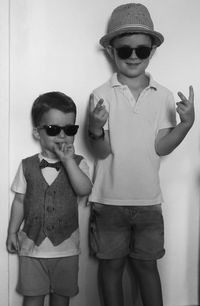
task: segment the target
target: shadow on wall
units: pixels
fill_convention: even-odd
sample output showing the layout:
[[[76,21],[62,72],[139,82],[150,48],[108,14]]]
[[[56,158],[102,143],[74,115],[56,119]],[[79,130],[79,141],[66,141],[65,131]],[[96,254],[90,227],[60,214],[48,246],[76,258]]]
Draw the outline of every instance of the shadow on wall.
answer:
[[[200,305],[200,244],[199,242],[198,249],[198,282],[197,286],[198,290],[198,305]],[[199,172],[198,179],[198,190],[200,191],[200,174]],[[199,238],[200,236],[200,225],[199,227]],[[200,198],[200,192],[199,193],[199,200]],[[199,221],[200,219],[200,214],[199,216]],[[200,202],[199,205],[200,207]]]
[[[189,199],[188,208],[187,241],[186,239],[187,247],[187,260],[186,264],[187,266],[186,270],[187,280],[187,295],[188,301],[193,301],[196,305],[200,305],[200,243],[199,239],[200,235],[200,228],[199,223],[200,217],[199,213],[200,201],[199,202],[200,196],[200,192],[198,192],[198,201],[194,195],[194,190],[189,192],[191,193]],[[199,172],[195,184],[199,184],[196,186],[192,188],[200,191],[200,174]]]
[[[200,205],[200,166],[199,162],[200,146],[199,142],[197,156],[191,156],[189,151],[187,156],[190,156],[190,160],[191,175],[188,175],[188,183],[189,193],[187,213],[187,242],[186,240],[187,246],[187,268],[186,272],[187,276],[187,291],[188,301],[192,301],[192,304],[200,305],[200,239]],[[198,133],[196,137],[200,138]]]

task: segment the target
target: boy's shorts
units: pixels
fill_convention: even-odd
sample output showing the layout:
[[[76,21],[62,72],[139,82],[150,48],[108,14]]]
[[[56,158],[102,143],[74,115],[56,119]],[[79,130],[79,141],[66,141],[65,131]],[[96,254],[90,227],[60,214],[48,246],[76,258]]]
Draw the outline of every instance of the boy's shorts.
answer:
[[[76,295],[78,292],[78,256],[74,256],[58,258],[36,258],[23,256],[19,256],[19,278],[17,290],[19,293],[25,296],[37,296],[46,295],[50,293],[54,293],[63,296],[68,296],[70,297]]]
[[[90,235],[89,233],[90,249],[91,255],[95,255],[98,259],[115,259],[127,256],[127,255],[135,259],[146,260],[155,260],[160,258],[165,254],[164,245],[164,228],[161,204],[148,206],[120,206],[106,205],[97,203],[93,203],[92,206],[90,222]]]

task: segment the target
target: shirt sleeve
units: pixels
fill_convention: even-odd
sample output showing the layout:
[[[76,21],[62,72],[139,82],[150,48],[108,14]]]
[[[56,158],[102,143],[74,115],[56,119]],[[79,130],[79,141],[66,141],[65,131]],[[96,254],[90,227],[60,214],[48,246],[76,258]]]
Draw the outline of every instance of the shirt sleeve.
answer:
[[[173,94],[170,92],[169,92],[166,98],[163,102],[161,109],[158,125],[158,131],[159,129],[170,128],[175,127],[177,125],[176,116],[175,100]]]
[[[90,170],[89,172],[89,167],[85,158],[83,158],[80,163],[79,166],[81,170],[82,170],[85,175],[87,175],[91,180]]]
[[[16,193],[18,193],[25,194],[26,192],[27,184],[26,180],[24,176],[22,164],[22,161],[19,166],[16,174],[14,178],[13,182],[11,186],[11,190]]]

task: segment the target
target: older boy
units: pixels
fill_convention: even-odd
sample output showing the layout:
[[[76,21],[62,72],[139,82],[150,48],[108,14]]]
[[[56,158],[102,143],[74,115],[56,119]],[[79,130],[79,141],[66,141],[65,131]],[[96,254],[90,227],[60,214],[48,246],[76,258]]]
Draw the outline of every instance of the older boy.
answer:
[[[18,290],[24,297],[23,306],[43,306],[45,296],[50,293],[50,306],[68,306],[70,297],[78,294],[78,273],[79,237],[77,196],[84,196],[89,194],[91,190],[91,183],[88,177],[88,165],[81,155],[75,155],[73,143],[79,125],[75,125],[76,113],[76,106],[71,98],[60,92],[49,92],[38,97],[35,101],[32,108],[33,134],[36,140],[40,141],[41,153],[35,155],[22,160],[11,189],[15,192],[8,231],[7,246],[8,252],[19,254],[19,279]],[[23,221],[23,229],[19,228]]]
[[[99,260],[99,275],[105,306],[123,306],[122,276],[126,257],[128,257],[133,271],[138,281],[144,306],[163,306],[161,287],[156,261],[164,255],[164,233],[161,206],[163,200],[159,182],[159,174],[160,156],[168,154],[174,150],[181,142],[190,129],[194,122],[193,89],[189,89],[189,100],[180,92],[181,102],[177,103],[177,111],[180,117],[180,124],[176,124],[174,99],[170,91],[153,80],[150,74],[146,73],[149,62],[157,47],[163,43],[164,39],[162,35],[154,30],[153,23],[146,7],[141,4],[129,3],[118,7],[113,11],[108,27],[108,33],[100,39],[100,43],[107,51],[114,63],[117,71],[110,80],[94,91],[90,99],[89,122],[89,136],[92,149],[96,158],[93,190],[89,200],[94,203],[92,211],[90,241],[91,250]]]

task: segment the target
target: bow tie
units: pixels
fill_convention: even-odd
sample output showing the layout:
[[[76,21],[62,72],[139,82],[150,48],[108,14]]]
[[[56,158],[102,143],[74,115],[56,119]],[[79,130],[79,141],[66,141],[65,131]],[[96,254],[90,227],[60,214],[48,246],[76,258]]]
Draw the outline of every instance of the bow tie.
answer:
[[[50,163],[43,159],[42,160],[40,163],[40,168],[43,169],[47,167],[51,167],[56,169],[58,172],[61,166],[61,162],[60,161],[55,163]]]

